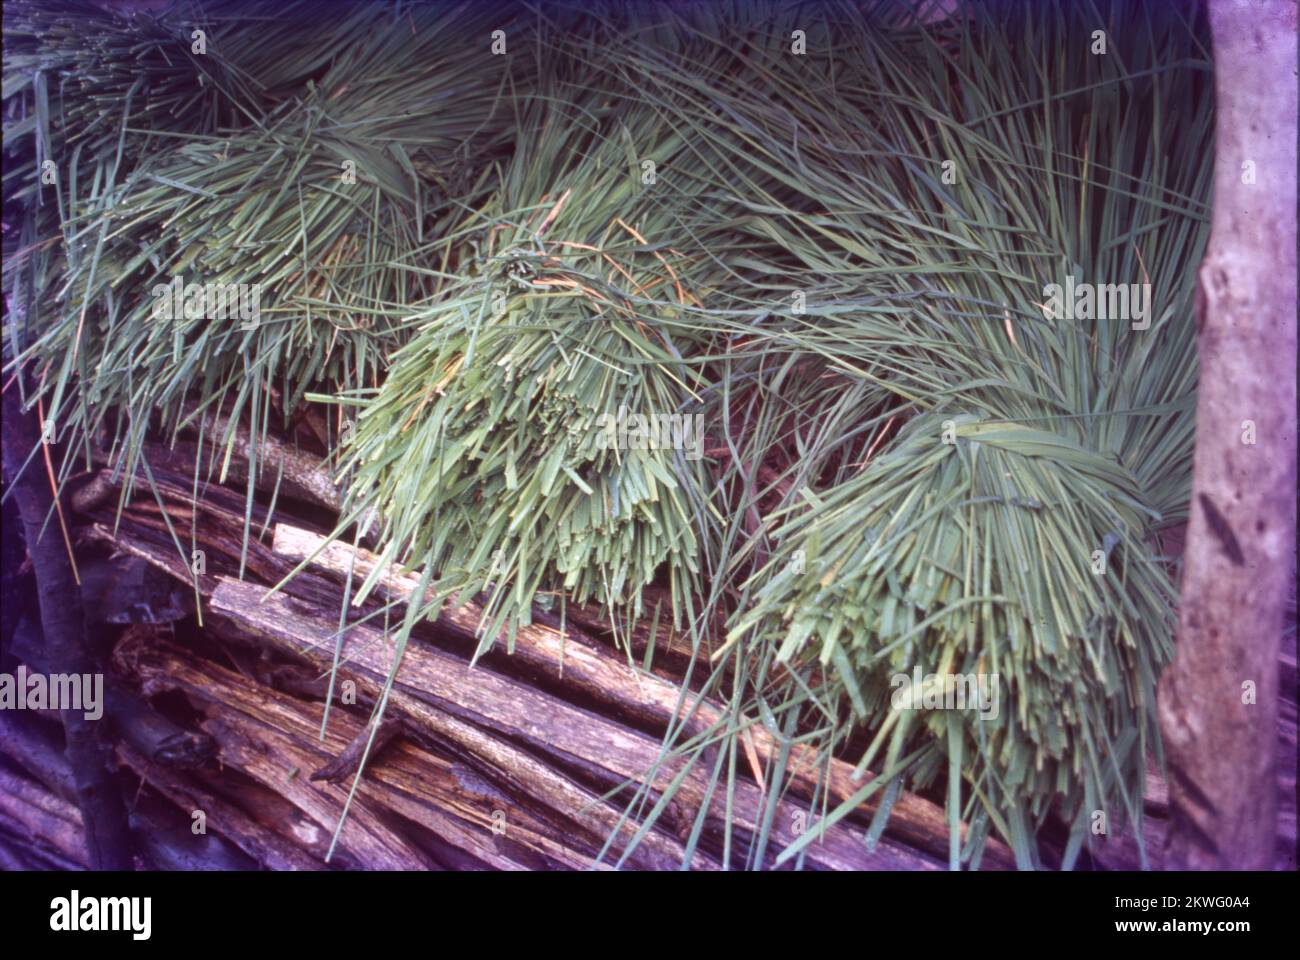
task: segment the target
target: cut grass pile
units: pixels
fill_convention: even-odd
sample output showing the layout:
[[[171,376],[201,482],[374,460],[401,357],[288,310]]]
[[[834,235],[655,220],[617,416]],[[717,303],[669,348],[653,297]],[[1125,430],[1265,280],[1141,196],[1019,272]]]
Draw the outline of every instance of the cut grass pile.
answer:
[[[1195,375],[1192,277],[1207,235],[1213,128],[1205,27],[1183,3],[973,3],[925,25],[903,3],[599,7],[355,6],[333,17],[213,7],[208,55],[187,55],[180,24],[102,18],[92,40],[68,26],[74,4],[7,7],[5,106],[6,200],[22,210],[21,235],[6,252],[8,361],[38,370],[48,416],[82,443],[111,423],[129,464],[149,428],[216,406],[261,428],[306,400],[337,405],[348,520],[378,515],[377,550],[424,575],[430,597],[406,622],[476,593],[486,601],[482,650],[530,619],[535,604],[601,603],[615,626],[648,614],[647,587],[669,587],[672,623],[702,650],[694,679],[728,705],[722,723],[663,749],[712,766],[718,790],[747,770],[740,743],[751,725],[881,773],[823,823],[881,792],[877,836],[900,789],[931,791],[947,805],[954,866],[977,865],[984,837],[1002,835],[1024,866],[1042,865],[1038,836],[1054,823],[1069,833],[1063,864],[1074,864],[1096,811],[1139,822],[1146,754],[1160,755],[1153,691],[1172,650],[1173,573],[1153,545],[1161,529],[1185,520],[1190,483]],[[176,274],[261,286],[261,317],[254,325],[151,317],[151,288]],[[996,698],[979,709],[898,709],[917,675],[930,696],[952,675],[974,676]],[[1124,285],[1127,313],[1052,312],[1048,285]],[[785,749],[761,773],[774,798],[790,783]],[[629,811],[652,821],[669,798],[639,791]],[[770,817],[743,849],[760,864],[774,828]],[[57,184],[40,185],[43,160],[55,159]],[[782,843],[786,860],[816,835]]]

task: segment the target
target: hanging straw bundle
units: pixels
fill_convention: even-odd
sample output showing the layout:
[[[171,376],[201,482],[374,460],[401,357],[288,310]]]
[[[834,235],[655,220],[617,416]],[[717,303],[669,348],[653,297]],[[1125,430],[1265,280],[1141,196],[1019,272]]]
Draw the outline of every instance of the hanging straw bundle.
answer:
[[[67,8],[20,7],[5,80],[7,190],[27,204],[17,255],[6,262],[6,289],[26,310],[8,329],[9,363],[36,363],[51,416],[86,436],[124,410],[128,463],[160,410],[173,428],[196,410],[226,408],[266,430],[273,390],[289,412],[304,395],[357,418],[338,449],[349,500],[337,537],[371,514],[383,558],[420,570],[428,589],[397,637],[400,652],[415,618],[476,593],[486,602],[480,651],[545,607],[595,600],[617,624],[644,614],[647,587],[669,587],[674,624],[715,660],[695,667],[700,688],[729,706],[714,727],[664,742],[664,755],[709,762],[717,788],[742,775],[743,739],[760,723],[782,748],[760,775],[774,800],[788,787],[793,745],[882,772],[822,821],[830,824],[879,791],[876,838],[903,788],[943,797],[952,828],[951,865],[978,865],[984,837],[1001,834],[1026,867],[1040,863],[1036,837],[1054,823],[1071,832],[1063,863],[1073,864],[1096,809],[1139,819],[1145,756],[1160,753],[1153,716],[1155,680],[1171,654],[1172,571],[1151,544],[1187,513],[1195,374],[1190,279],[1206,238],[1210,121],[1203,25],[1175,4],[970,4],[927,24],[906,4],[735,4],[581,10],[565,5],[487,13],[475,5],[358,6],[316,23],[297,5],[283,16],[213,13],[210,59],[172,55],[178,24],[106,21],[93,44],[74,35]],[[262,289],[261,318],[249,328],[184,315],[157,323],[151,292],[178,272]],[[1095,317],[1046,292],[1075,284],[1124,284],[1130,315]],[[952,674],[997,684],[997,710],[924,710]],[[638,789],[628,809],[645,827],[673,800]],[[34,163],[54,155],[64,172],[49,194]],[[769,816],[747,849],[759,865],[773,827]],[[1090,49],[1099,24],[1111,39],[1107,56]],[[146,65],[147,89],[137,89],[130,56]]]
[[[46,9],[20,5],[12,16],[19,56],[5,58],[16,79],[6,83],[7,112],[25,119],[6,130],[6,145],[35,138],[37,160],[57,155],[53,182],[40,183],[40,165],[16,167],[22,190],[43,202],[30,211],[25,237],[60,234],[57,260],[34,242],[5,263],[12,287],[27,304],[21,331],[10,343],[17,362],[38,369],[48,415],[63,437],[86,443],[109,423],[130,476],[156,411],[174,429],[204,410],[221,410],[233,425],[245,418],[259,434],[268,428],[273,394],[287,417],[310,388],[352,389],[375,381],[401,337],[400,319],[434,288],[421,266],[426,237],[440,234],[453,209],[481,194],[490,172],[461,179],[463,156],[475,149],[489,160],[507,139],[505,124],[491,121],[500,81],[471,70],[435,42],[453,13],[425,6],[398,21],[377,8],[359,8],[340,22],[316,21],[298,58],[285,56],[300,43],[306,4],[273,16],[212,18],[204,52],[196,53],[176,24],[96,13],[97,33],[87,41],[74,4]],[[350,35],[347,57],[331,57],[328,45]],[[110,110],[85,93],[97,83]]]
[[[933,28],[884,34],[842,23],[825,35],[848,37],[815,88],[808,66],[775,56],[758,70],[772,88],[768,100],[701,84],[702,115],[734,118],[733,161],[788,172],[784,193],[747,192],[756,236],[789,238],[769,272],[805,294],[806,318],[746,346],[729,363],[768,378],[770,402],[798,408],[836,383],[860,388],[851,404],[816,403],[821,415],[802,425],[775,416],[756,421],[731,469],[741,481],[766,462],[771,478],[734,509],[763,511],[765,529],[729,556],[729,569],[750,571],[727,615],[736,728],[759,721],[784,742],[793,716],[825,757],[843,750],[858,729],[859,770],[880,762],[886,772],[828,818],[830,823],[877,790],[926,789],[946,773],[954,863],[978,858],[979,837],[996,828],[1026,865],[1037,862],[1034,834],[1056,815],[1072,827],[1067,863],[1078,853],[1096,809],[1139,821],[1146,753],[1159,750],[1154,714],[1156,679],[1171,655],[1173,580],[1151,545],[1159,530],[1185,519],[1190,476],[1195,367],[1191,296],[1207,220],[1209,111],[1175,110],[1206,101],[1206,78],[1184,64],[1195,56],[1198,40],[1177,14],[1114,10],[1113,30],[1134,39],[1135,60],[1116,68],[1070,38],[1090,35],[1076,13],[1053,10],[1009,19],[976,7],[966,18]],[[1094,283],[1149,283],[1145,317],[1049,316],[1043,290],[1068,275]],[[1002,701],[979,710],[915,710],[951,688],[953,674],[995,685]],[[1008,55],[1008,45],[1057,51],[1049,65]],[[807,104],[798,114],[771,109],[769,99]],[[957,847],[959,818],[974,826],[966,849]],[[717,415],[728,424],[739,414],[733,403]],[[946,157],[957,177],[942,177]]]

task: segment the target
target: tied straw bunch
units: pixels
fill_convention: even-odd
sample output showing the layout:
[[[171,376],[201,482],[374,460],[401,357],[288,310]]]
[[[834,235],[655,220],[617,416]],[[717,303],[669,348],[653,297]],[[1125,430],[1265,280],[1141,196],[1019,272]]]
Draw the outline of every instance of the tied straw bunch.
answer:
[[[99,14],[93,31],[71,21],[81,4],[6,9],[6,195],[23,205],[22,229],[5,264],[8,366],[32,365],[46,414],[86,445],[110,425],[124,465],[147,436],[218,408],[261,429],[302,404],[333,404],[352,421],[336,452],[348,499],[336,537],[353,539],[364,516],[381,558],[420,572],[423,591],[396,632],[400,652],[415,621],[474,595],[484,602],[480,653],[545,609],[596,603],[617,629],[653,614],[696,651],[689,682],[727,707],[705,730],[682,724],[664,741],[662,760],[704,765],[715,791],[747,775],[743,739],[758,724],[781,746],[761,775],[772,800],[790,786],[792,756],[846,759],[877,774],[836,807],[819,791],[823,827],[877,794],[876,839],[904,789],[942,798],[951,824],[951,866],[978,866],[985,838],[1000,835],[1025,867],[1041,866],[1044,831],[1064,833],[1067,868],[1087,842],[1093,810],[1140,823],[1145,757],[1159,754],[1154,683],[1171,654],[1175,571],[1156,547],[1162,529],[1187,519],[1196,374],[1191,282],[1207,233],[1212,112],[1205,24],[1188,4],[968,3],[935,20],[907,3],[614,5],[343,7],[330,13],[212,7],[207,54],[190,56],[180,22]],[[262,283],[262,318],[253,327],[150,318],[150,288],[186,270],[226,283]],[[1043,289],[1066,279],[1149,285],[1149,323],[1052,315]],[[902,710],[915,675],[977,674],[997,685],[997,710]],[[609,443],[608,422],[621,416],[698,418],[706,434],[697,452],[658,442]],[[627,810],[647,830],[674,795],[640,787]],[[762,865],[773,828],[770,814],[747,843],[747,863]],[[55,191],[41,186],[41,160],[64,165]],[[779,854],[796,863],[814,828]],[[1090,49],[1097,28],[1110,39],[1105,56]]]

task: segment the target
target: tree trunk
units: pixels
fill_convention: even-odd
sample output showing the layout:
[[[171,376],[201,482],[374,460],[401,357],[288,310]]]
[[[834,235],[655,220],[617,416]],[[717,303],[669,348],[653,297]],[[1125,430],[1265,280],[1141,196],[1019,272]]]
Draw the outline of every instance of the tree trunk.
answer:
[[[39,455],[22,471],[23,462],[40,441],[41,432],[32,416],[22,411],[16,382],[4,391],[2,443],[4,467],[22,520],[26,544],[35,575],[45,644],[45,660],[51,673],[80,675],[98,672],[87,649],[84,617],[80,594],[56,520],[51,518],[54,498],[39,467]],[[94,869],[133,870],[133,860],[125,806],[117,783],[108,768],[108,753],[100,742],[95,723],[87,719],[81,710],[62,710],[69,763],[73,772],[80,811],[84,826],[90,866]]]
[[[1216,163],[1211,237],[1200,271],[1197,317],[1200,373],[1192,504],[1181,588],[1179,632],[1175,659],[1160,684],[1159,714],[1169,759],[1171,823],[1165,865],[1167,869],[1268,869],[1274,864],[1277,822],[1276,752],[1279,643],[1294,561],[1296,469],[1296,195],[1297,29],[1295,0],[1209,0],[1216,92]]]

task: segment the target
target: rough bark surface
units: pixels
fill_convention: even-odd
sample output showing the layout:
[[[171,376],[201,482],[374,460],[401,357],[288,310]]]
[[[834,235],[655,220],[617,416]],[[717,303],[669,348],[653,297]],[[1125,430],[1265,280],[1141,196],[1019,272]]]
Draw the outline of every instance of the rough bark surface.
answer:
[[[87,648],[84,616],[79,589],[55,518],[50,520],[55,502],[35,459],[23,470],[24,461],[40,441],[41,433],[33,415],[22,410],[16,381],[4,393],[2,443],[5,472],[21,517],[25,540],[36,580],[45,645],[45,657],[50,673],[79,675],[97,672]],[[109,753],[100,738],[100,729],[79,710],[63,710],[62,717],[67,743],[67,755],[75,781],[77,802],[84,825],[89,865],[95,869],[132,870],[134,865],[125,806],[118,786],[108,767]]]
[[[1181,589],[1179,633],[1175,661],[1160,682],[1159,713],[1169,759],[1171,820],[1164,867],[1175,869],[1267,869],[1273,866],[1277,824],[1276,749],[1279,644],[1294,567],[1296,471],[1296,239],[1297,25],[1295,0],[1209,0],[1216,94],[1216,163],[1211,238],[1199,273],[1198,342],[1200,373],[1192,507]]]

